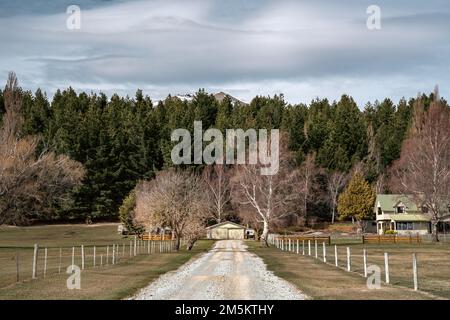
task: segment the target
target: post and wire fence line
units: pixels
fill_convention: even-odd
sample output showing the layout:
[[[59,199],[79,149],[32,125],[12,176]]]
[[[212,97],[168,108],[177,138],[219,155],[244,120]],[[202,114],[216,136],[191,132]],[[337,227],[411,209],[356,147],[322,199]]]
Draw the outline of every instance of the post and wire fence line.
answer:
[[[44,246],[37,243],[30,247],[0,247],[0,288],[29,279],[37,279],[59,274],[66,272],[67,267],[72,266],[78,266],[81,270],[102,268],[119,264],[123,262],[132,262],[135,257],[142,255],[162,254],[174,252],[176,249],[176,239],[151,240],[153,239],[146,240],[135,237],[130,241],[118,241],[112,244],[90,245],[83,244],[68,246]]]
[[[269,244],[282,251],[313,258],[326,264],[334,266],[348,272],[353,272],[367,278],[370,276],[369,271],[371,265],[380,266],[379,270],[382,270],[381,279],[386,284],[399,284],[405,286],[412,287],[415,291],[419,290],[419,269],[417,256],[417,252],[407,253],[403,254],[402,259],[395,257],[396,272],[402,268],[401,275],[398,271],[398,280],[393,283],[391,265],[393,256],[387,251],[380,256],[380,251],[371,256],[367,248],[362,248],[362,254],[356,254],[352,251],[351,246],[331,244],[329,237],[291,237],[272,234],[269,237]]]

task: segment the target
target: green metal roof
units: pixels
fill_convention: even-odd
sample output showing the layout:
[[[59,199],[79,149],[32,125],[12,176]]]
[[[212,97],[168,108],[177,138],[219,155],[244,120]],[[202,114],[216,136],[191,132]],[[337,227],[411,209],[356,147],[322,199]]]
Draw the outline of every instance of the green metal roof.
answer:
[[[398,222],[429,222],[431,219],[427,216],[423,214],[391,214],[390,216],[391,220]]]
[[[422,212],[419,210],[417,205],[412,197],[408,197],[404,195],[398,194],[378,194],[375,205],[375,210],[377,210],[379,204],[383,212],[394,212],[396,207],[399,203],[403,203],[406,207],[406,212]]]

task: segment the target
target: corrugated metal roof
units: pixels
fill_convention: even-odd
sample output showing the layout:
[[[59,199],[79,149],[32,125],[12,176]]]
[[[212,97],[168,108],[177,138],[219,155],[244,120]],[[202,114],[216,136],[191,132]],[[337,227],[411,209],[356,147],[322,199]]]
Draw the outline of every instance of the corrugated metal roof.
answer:
[[[219,227],[226,224],[230,224],[236,227],[237,228],[242,229],[246,229],[246,227],[233,222],[228,221],[224,221],[226,222],[222,222],[208,227],[205,229],[210,229],[214,228]]]
[[[390,215],[391,220],[398,222],[428,222],[431,220],[430,217],[427,216],[423,214],[397,214],[395,215]]]
[[[377,210],[379,204],[383,212],[394,212],[397,205],[401,203],[405,205],[407,212],[422,212],[418,208],[417,204],[415,203],[413,198],[404,195],[398,194],[378,194],[375,205]]]

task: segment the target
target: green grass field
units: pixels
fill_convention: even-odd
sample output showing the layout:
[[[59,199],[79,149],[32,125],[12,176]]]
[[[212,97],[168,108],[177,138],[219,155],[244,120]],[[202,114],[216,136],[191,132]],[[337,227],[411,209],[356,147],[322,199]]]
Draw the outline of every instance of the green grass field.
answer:
[[[133,294],[136,290],[146,285],[161,274],[176,269],[195,255],[209,249],[213,241],[199,241],[191,252],[183,249],[178,252],[147,254],[148,250],[142,250],[140,255],[130,258],[129,251],[129,246],[131,239],[117,233],[117,224],[100,224],[98,225],[62,225],[40,226],[20,228],[14,227],[0,227],[0,299],[121,299]],[[72,246],[76,246],[75,264],[81,267],[80,246],[85,245],[85,268],[82,272],[81,281],[81,290],[68,290],[66,286],[66,280],[69,275],[64,272],[71,263]],[[40,247],[38,262],[38,280],[31,280],[33,247],[34,243],[38,243]],[[112,244],[119,245],[118,256],[118,264],[111,265]],[[47,272],[45,278],[43,273],[44,267],[44,248],[47,248]],[[16,284],[16,259],[19,254],[19,271],[20,282]],[[93,268],[93,249],[96,245],[96,268]],[[108,266],[106,257],[108,245],[109,249]],[[60,249],[63,257],[60,262]],[[101,259],[104,264],[100,268]]]
[[[347,272],[342,269],[346,266],[346,245],[338,245],[338,263],[341,268],[335,268],[334,263],[334,246],[327,247],[327,263],[322,262],[323,256],[322,247],[319,246],[318,255],[319,259],[315,260],[314,247],[312,245],[312,257],[302,256],[302,248],[299,255],[278,250],[274,248],[262,248],[256,243],[249,242],[249,250],[262,257],[269,269],[279,276],[295,284],[303,291],[315,299],[432,299],[439,298],[450,299],[450,244],[386,245],[347,245],[351,248],[352,260],[352,272]],[[382,290],[368,290],[366,283],[366,279],[362,276],[364,272],[363,263],[363,248],[367,249],[368,265],[378,265],[382,272],[382,281],[384,281],[384,251],[390,254],[389,263],[391,285],[382,284]],[[419,292],[413,291],[412,252],[417,253],[418,260],[419,286]]]

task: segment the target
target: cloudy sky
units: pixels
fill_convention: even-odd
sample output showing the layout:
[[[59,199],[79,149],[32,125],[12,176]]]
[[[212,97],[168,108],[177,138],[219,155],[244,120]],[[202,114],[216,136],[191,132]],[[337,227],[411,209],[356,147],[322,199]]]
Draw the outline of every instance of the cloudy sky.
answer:
[[[282,92],[290,103],[307,102],[316,97],[326,97],[332,100],[344,93],[351,94],[361,106],[376,99],[410,97],[422,92],[430,92],[438,83],[443,97],[450,97],[450,5],[447,0],[361,0],[335,1],[313,0],[309,1],[257,0],[51,0],[0,0],[0,73],[5,79],[8,71],[15,70],[22,86],[33,91],[40,87],[51,96],[56,89],[71,86],[78,90],[112,92],[133,95],[138,87],[155,100],[170,94],[194,93],[199,87],[211,92],[224,91],[247,102],[256,94],[271,95]],[[71,30],[66,27],[67,6],[77,4],[81,10],[81,30]],[[366,23],[369,16],[366,12],[368,6],[375,4],[381,8],[381,30],[368,30]]]

